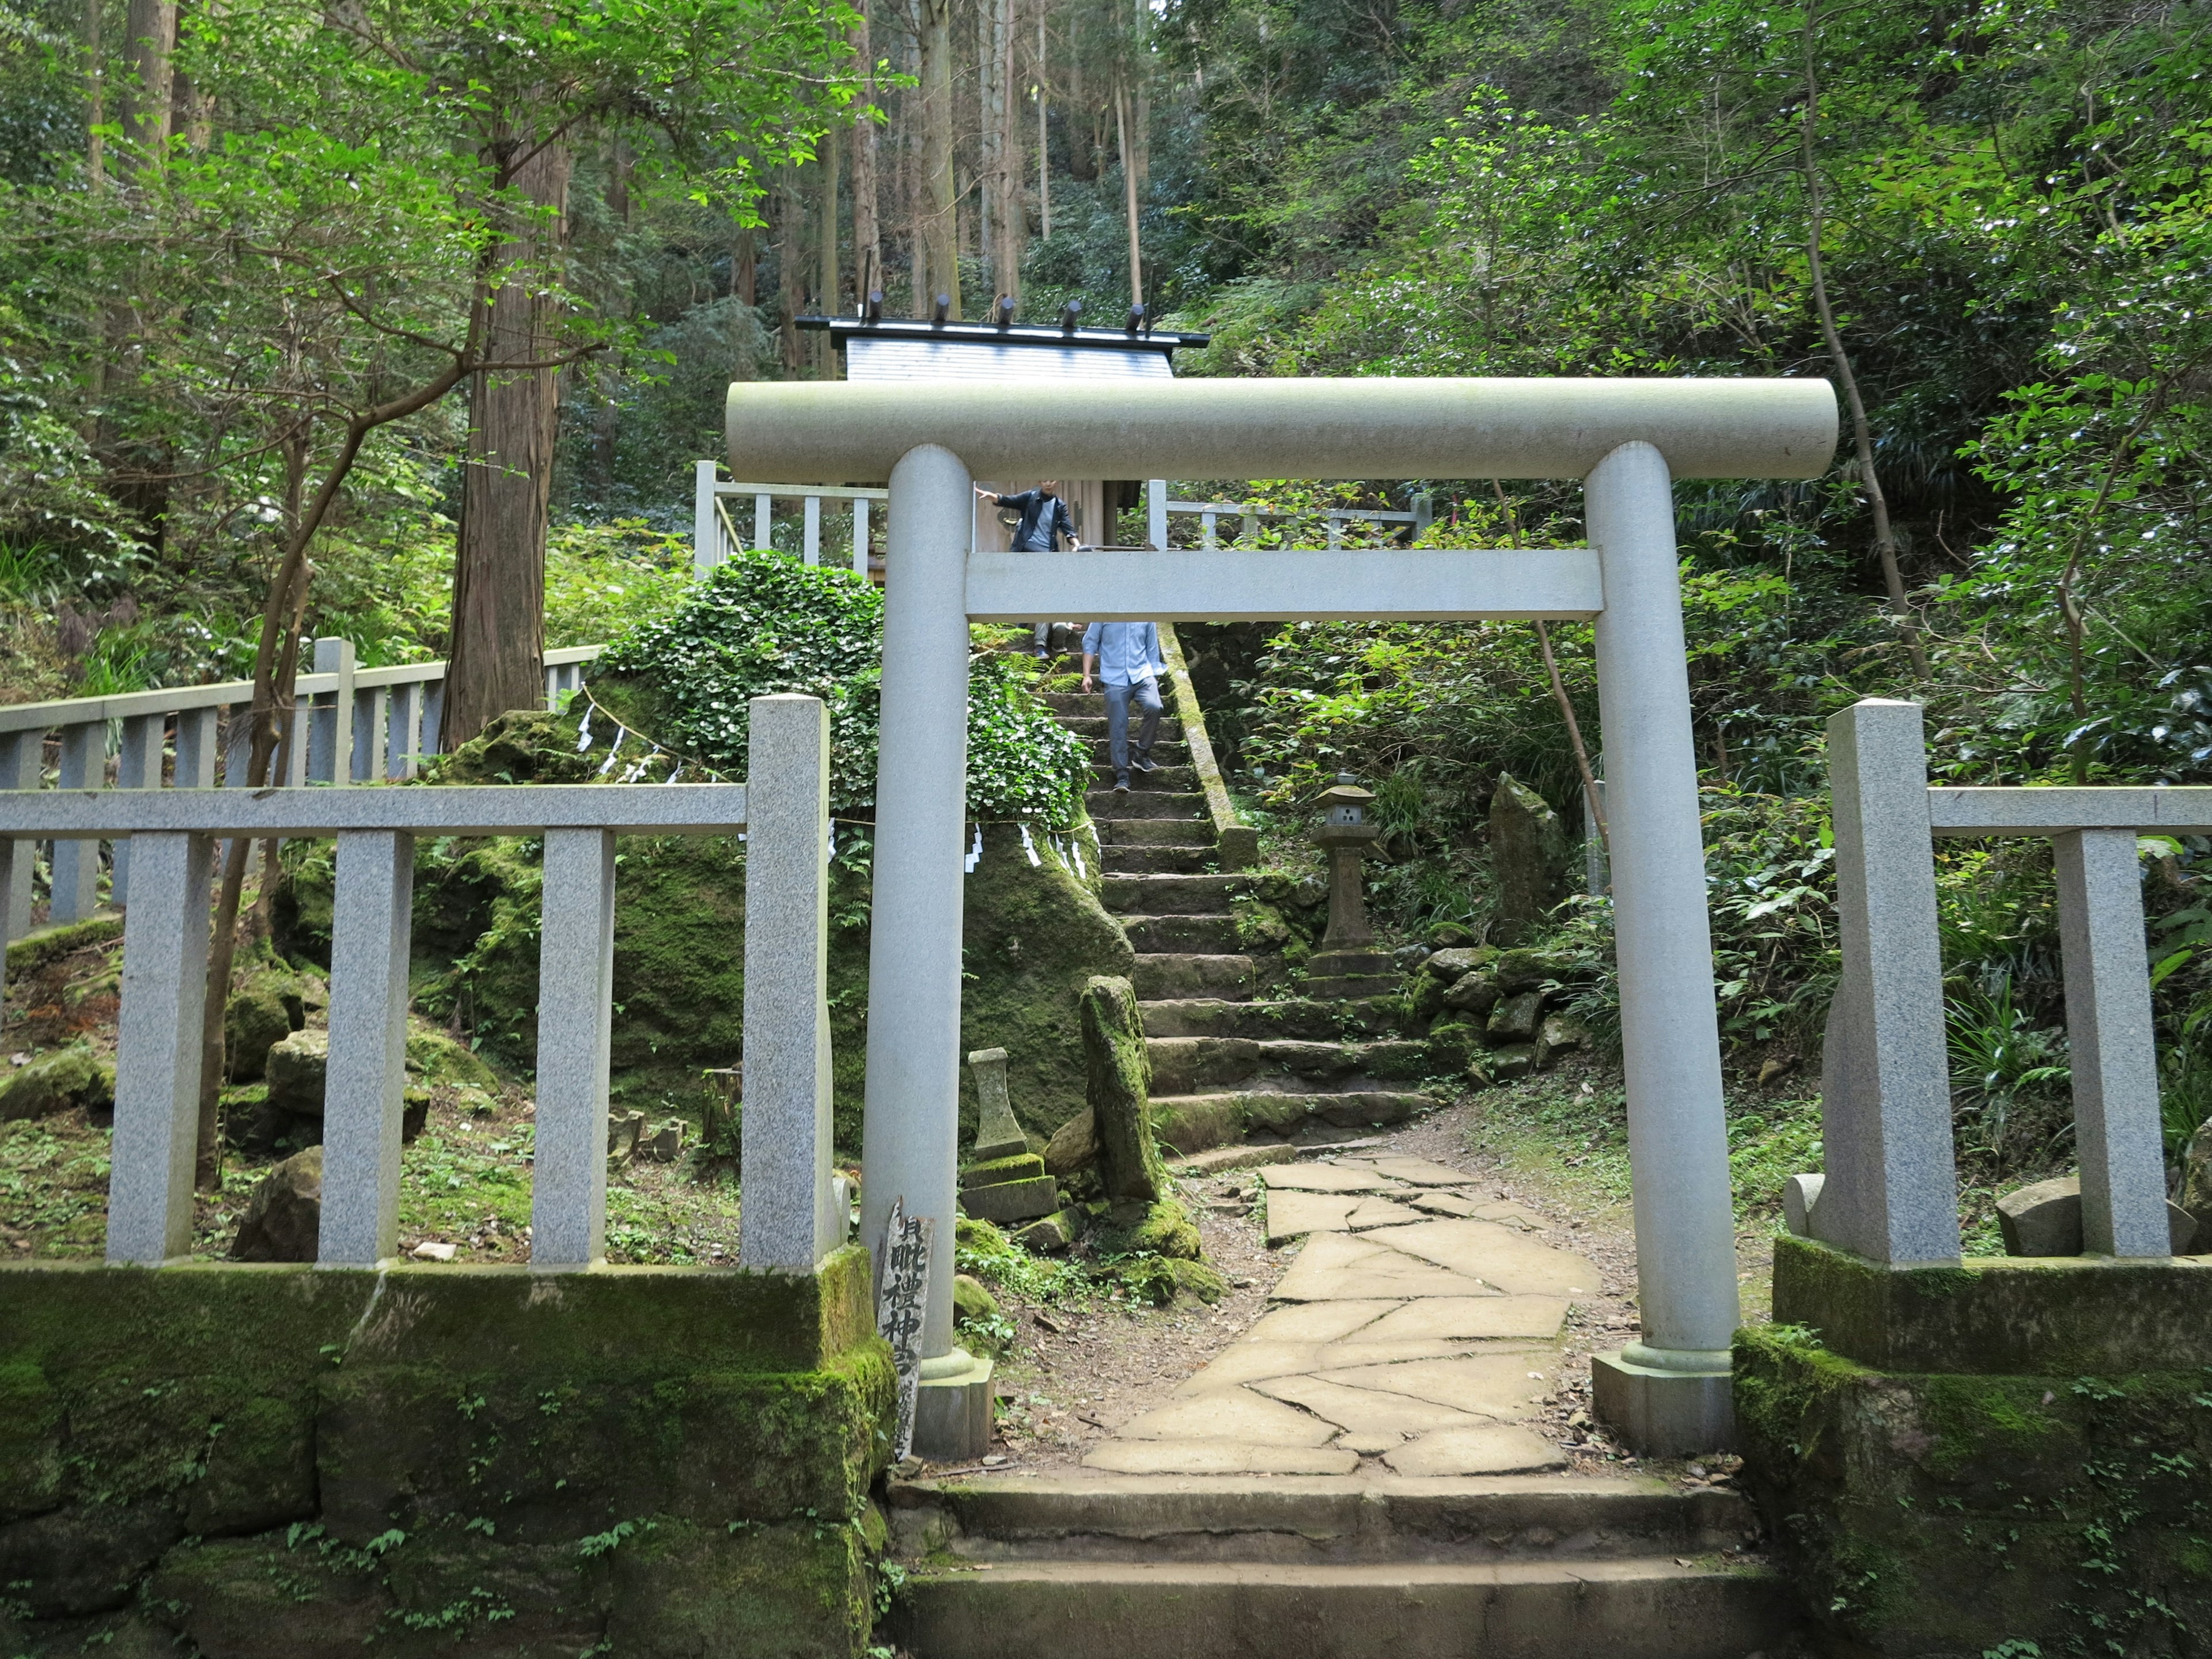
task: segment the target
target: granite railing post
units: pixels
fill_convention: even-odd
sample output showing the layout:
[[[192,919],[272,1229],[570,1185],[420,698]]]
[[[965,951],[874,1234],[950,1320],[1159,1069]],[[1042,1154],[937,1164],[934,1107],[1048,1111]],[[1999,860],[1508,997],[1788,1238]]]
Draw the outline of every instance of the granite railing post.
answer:
[[[1594,1401],[1601,1415],[1638,1449],[1662,1455],[1724,1448],[1733,1437],[1729,1348],[1739,1313],[1732,1195],[1670,474],[1666,459],[1651,443],[1628,442],[1605,455],[1585,481],[1589,541],[1600,555],[1605,605],[1595,623],[1595,647],[1608,775],[1608,805],[1642,1340],[1593,1360]]]
[[[350,640],[325,636],[314,641],[313,672],[338,676],[337,690],[314,696],[310,715],[307,781],[341,784],[352,781],[352,750],[355,734],[354,719],[356,649]]]
[[[414,837],[400,831],[341,831],[337,837],[328,1048],[324,1116],[325,1155],[318,1261],[323,1266],[372,1266],[395,1253],[400,1170]]]
[[[614,835],[605,829],[548,830],[544,848],[538,1066],[531,1265],[538,1269],[580,1269],[599,1263],[604,1252],[613,944]]]
[[[423,723],[424,684],[419,681],[404,682],[391,688],[385,746],[386,766],[383,775],[395,780],[416,776],[421,750],[421,737]]]
[[[149,833],[136,836],[137,895],[126,919],[116,1060],[117,1079],[109,1188],[107,1260],[150,1267],[186,1254],[191,1248],[201,1056],[202,1014],[206,990],[213,839],[204,833]]]
[[[350,758],[348,781],[359,783],[381,781],[386,775],[386,747],[390,688],[379,686],[356,690],[352,704]]]
[[[210,788],[216,786],[219,709],[214,706],[181,709],[176,716],[173,786],[180,789]]]
[[[28,932],[31,911],[33,868],[37,844],[34,841],[0,837],[0,949]],[[0,790],[36,790],[40,781],[45,738],[43,730],[24,730],[0,732]]]
[[[121,740],[118,752],[117,787],[130,789],[161,787],[167,715],[156,714],[127,716],[121,720]],[[128,836],[113,842],[111,873],[111,902],[118,907],[127,905],[131,845]]]
[[[100,842],[91,839],[56,840],[50,856],[51,888],[50,921],[58,923],[78,921],[92,915],[96,907]],[[98,790],[105,787],[106,721],[95,720],[63,726],[57,787],[64,790]]]
[[[1942,980],[1921,707],[1911,702],[1869,698],[1838,712],[1826,721],[1842,970],[1828,1016],[1823,1060],[1822,1137],[1826,1175],[1812,1225],[1815,1237],[1873,1260],[1899,1264],[1955,1262],[1960,1250]]]
[[[2171,1255],[2159,1088],[2148,974],[2137,832],[2131,829],[2072,830],[2053,836],[2085,1252],[2120,1257],[2152,1258]]]
[[[827,1001],[829,722],[826,705],[816,697],[779,694],[750,702],[744,895],[744,1081],[740,1264],[748,1268],[811,1273],[844,1233],[831,1194],[832,1105],[831,1048]]]

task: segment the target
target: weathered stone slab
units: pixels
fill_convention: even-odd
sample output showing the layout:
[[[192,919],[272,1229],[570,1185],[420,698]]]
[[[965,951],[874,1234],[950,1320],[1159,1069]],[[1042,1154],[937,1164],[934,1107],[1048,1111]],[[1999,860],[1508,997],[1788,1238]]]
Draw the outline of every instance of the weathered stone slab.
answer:
[[[1048,1174],[1042,1156],[1024,1152],[968,1164],[959,1171],[958,1186],[965,1189],[1041,1177]]]
[[[1420,1212],[1378,1195],[1369,1195],[1363,1198],[1347,1218],[1347,1230],[1356,1233],[1380,1228],[1412,1224],[1421,1218]]]
[[[1396,1181],[1423,1188],[1453,1188],[1467,1186],[1470,1179],[1468,1174],[1432,1161],[1407,1156],[1389,1155],[1360,1159],[1357,1162]]]
[[[1266,1204],[1266,1243],[1272,1247],[1316,1231],[1349,1231],[1349,1215],[1364,1202],[1360,1194],[1327,1194],[1296,1189],[1269,1190]]]
[[[1519,1295],[1474,1297],[1431,1297],[1407,1303],[1358,1331],[1362,1344],[1430,1340],[1471,1340],[1490,1339],[1554,1340],[1560,1333],[1568,1304],[1565,1298]]]
[[[1104,1443],[1086,1454],[1082,1462],[1086,1468],[1128,1474],[1217,1474],[1343,1475],[1356,1472],[1360,1461],[1356,1450],[1334,1448],[1300,1448],[1224,1440],[1180,1440],[1140,1441],[1118,1440]]]
[[[970,1217],[1001,1224],[1033,1219],[1052,1214],[1059,1205],[1057,1183],[1048,1176],[1036,1177],[967,1189],[958,1194],[962,1211]]]
[[[1178,1397],[1212,1393],[1260,1380],[1315,1370],[1323,1346],[1311,1343],[1243,1340],[1232,1345],[1174,1390]]]
[[[1203,1395],[1146,1413],[1117,1431],[1118,1437],[1128,1440],[1226,1441],[1285,1447],[1320,1447],[1336,1431],[1328,1424],[1241,1388]]]
[[[1425,1192],[1410,1200],[1415,1209],[1431,1214],[1464,1218],[1476,1218],[1482,1207],[1474,1201],[1456,1192],[1432,1190]]]
[[[1525,1428],[1500,1425],[1437,1431],[1385,1454],[1384,1462],[1398,1474],[1411,1477],[1468,1476],[1531,1473],[1564,1467],[1567,1461],[1559,1449]]]
[[[1420,1360],[1318,1374],[1316,1380],[1361,1389],[1401,1394],[1460,1413],[1509,1419],[1527,1416],[1532,1394],[1549,1392],[1553,1364],[1547,1356],[1511,1354],[1438,1360]],[[1276,1385],[1267,1384],[1267,1392],[1277,1392]]]
[[[1270,1190],[1289,1190],[1327,1194],[1404,1193],[1406,1185],[1370,1170],[1347,1164],[1302,1164],[1266,1169],[1261,1178]]]
[[[1384,1297],[1413,1297],[1471,1296],[1494,1293],[1479,1281],[1419,1264],[1400,1267],[1385,1261],[1359,1267],[1323,1273],[1301,1273],[1294,1279],[1287,1277],[1276,1293],[1282,1300],[1362,1300]]]
[[[1404,1305],[1395,1300],[1336,1301],[1281,1307],[1270,1310],[1248,1331],[1243,1340],[1323,1343],[1342,1340]]]
[[[1582,1257],[1551,1248],[1498,1224],[1473,1220],[1439,1219],[1369,1234],[1364,1241],[1383,1243],[1510,1293],[1556,1295],[1595,1294],[1601,1284],[1595,1267]]]
[[[1362,1433],[1419,1434],[1442,1428],[1474,1426],[1481,1419],[1405,1395],[1346,1385],[1330,1378],[1292,1375],[1253,1384],[1259,1391],[1303,1407],[1344,1430]]]
[[[1344,1235],[1314,1234],[1298,1259],[1274,1289],[1274,1299],[1287,1301],[1396,1299],[1430,1296],[1476,1296],[1491,1293],[1480,1280],[1431,1266],[1392,1249],[1380,1248],[1366,1241],[1383,1235],[1370,1234],[1356,1240]]]

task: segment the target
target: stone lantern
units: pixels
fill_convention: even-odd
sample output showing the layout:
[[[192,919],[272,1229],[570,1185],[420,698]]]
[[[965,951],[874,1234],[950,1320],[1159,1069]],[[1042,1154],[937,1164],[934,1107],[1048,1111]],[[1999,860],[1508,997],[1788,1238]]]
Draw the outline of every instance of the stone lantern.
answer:
[[[1329,854],[1329,918],[1321,948],[1308,962],[1308,993],[1316,998],[1345,998],[1386,995],[1396,989],[1389,955],[1373,950],[1373,934],[1365,915],[1361,863],[1368,848],[1381,838],[1380,828],[1366,821],[1366,808],[1375,797],[1345,773],[1319,798],[1325,815],[1315,839]]]

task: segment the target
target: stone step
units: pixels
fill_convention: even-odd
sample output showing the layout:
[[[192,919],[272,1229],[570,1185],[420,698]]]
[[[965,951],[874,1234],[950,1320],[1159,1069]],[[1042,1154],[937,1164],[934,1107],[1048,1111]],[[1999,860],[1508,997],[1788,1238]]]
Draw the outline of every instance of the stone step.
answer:
[[[1037,693],[1042,702],[1057,714],[1071,717],[1095,716],[1103,720],[1106,713],[1103,690],[1095,690],[1090,692],[1074,691],[1049,691]],[[1172,712],[1175,700],[1172,685],[1162,681],[1161,692],[1164,707]],[[1079,662],[1073,665],[1079,673],[1081,666]],[[1175,718],[1171,712],[1163,718]]]
[[[1199,787],[1194,768],[1186,765],[1160,764],[1149,775],[1133,766],[1130,770],[1133,785],[1150,790],[1194,792]],[[1111,764],[1093,763],[1094,787],[1110,788],[1116,776]]]
[[[1643,1554],[1697,1555],[1738,1547],[1756,1537],[1759,1522],[1746,1498],[1725,1489],[1682,1491],[1647,1478],[1457,1477],[1043,1475],[890,1483],[887,1493],[894,1554],[1000,1560],[1024,1559],[1332,1564],[1398,1560],[1610,1559]]]
[[[1237,874],[1105,874],[1101,879],[1100,901],[1110,913],[1128,915],[1225,915],[1232,899],[1249,887],[1249,878]]]
[[[1140,818],[1204,820],[1205,814],[1204,796],[1194,793],[1165,793],[1139,787],[1126,793],[1109,789],[1090,791],[1085,799],[1091,817],[1102,823]]]
[[[1190,764],[1187,744],[1180,741],[1170,741],[1164,738],[1156,741],[1151,757],[1164,766]],[[1094,765],[1108,764],[1110,759],[1109,739],[1103,735],[1089,740]]]
[[[1108,874],[1206,874],[1218,858],[1216,849],[1210,844],[1152,846],[1128,846],[1109,844],[1100,848],[1101,869]]]
[[[1103,845],[1188,846],[1215,847],[1212,823],[1201,816],[1196,819],[1137,817],[1099,822],[1097,827]]]
[[[1029,1561],[1002,1562],[991,1571],[917,1571],[909,1577],[891,1627],[902,1648],[927,1659],[1249,1659],[1270,1654],[1315,1659],[1737,1659],[1774,1644],[1793,1625],[1789,1591],[1780,1575],[1658,1555],[1607,1560],[1327,1565]]]
[[[1147,1046],[1152,1066],[1155,1094],[1170,1096],[1224,1091],[1244,1091],[1271,1087],[1322,1091],[1355,1078],[1413,1081],[1430,1071],[1428,1043],[1404,1039],[1345,1042],[1231,1037],[1148,1036]]]
[[[1334,1092],[1255,1091],[1155,1094],[1150,1106],[1157,1137],[1176,1151],[1187,1154],[1254,1139],[1310,1140],[1336,1138],[1337,1132],[1386,1127],[1404,1121],[1440,1103],[1425,1092],[1368,1088]]]
[[[1233,918],[1226,915],[1136,915],[1118,917],[1133,949],[1140,954],[1186,953],[1209,955],[1236,952],[1239,943]]]
[[[1063,714],[1058,716],[1060,724],[1079,737],[1095,740],[1108,738],[1108,719],[1102,711],[1086,714]],[[1174,715],[1163,716],[1156,740],[1181,742],[1183,737],[1181,720]]]
[[[1293,1038],[1316,1041],[1392,1036],[1404,1012],[1401,1000],[1392,995],[1353,1002],[1328,1003],[1310,1000],[1249,1001],[1198,997],[1142,1001],[1141,1009],[1147,1034],[1153,1036]]]
[[[1175,953],[1139,954],[1135,959],[1133,983],[1140,998],[1165,998],[1188,994],[1203,994],[1210,1000],[1219,1000],[1228,994],[1250,994],[1255,981],[1255,963],[1248,954]]]

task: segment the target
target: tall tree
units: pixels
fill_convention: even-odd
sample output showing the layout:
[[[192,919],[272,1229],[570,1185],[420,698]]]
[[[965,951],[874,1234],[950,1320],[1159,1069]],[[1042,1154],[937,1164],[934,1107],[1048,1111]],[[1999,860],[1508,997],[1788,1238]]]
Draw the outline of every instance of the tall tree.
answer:
[[[861,108],[851,131],[854,292],[864,306],[871,294],[883,290],[884,284],[879,222],[876,64],[866,5],[861,5],[848,35],[860,80]]]
[[[921,14],[920,31],[921,142],[920,162],[921,188],[918,207],[917,281],[926,277],[929,288],[915,295],[916,313],[927,315],[939,292],[948,296],[951,318],[963,317],[957,258],[957,194],[954,167],[954,45],[951,26],[952,0],[918,0]]]
[[[526,268],[556,265],[567,240],[571,155],[565,142],[510,134],[498,169],[529,210],[499,250],[484,326],[487,352],[494,360],[549,364],[523,370],[477,370],[470,383],[471,413],[455,570],[447,678],[440,742],[449,753],[508,710],[536,706],[543,696],[544,568],[554,451],[558,429],[560,378],[553,367],[563,307],[554,293],[538,283],[519,280]]]

